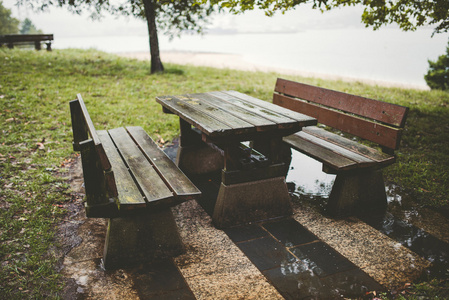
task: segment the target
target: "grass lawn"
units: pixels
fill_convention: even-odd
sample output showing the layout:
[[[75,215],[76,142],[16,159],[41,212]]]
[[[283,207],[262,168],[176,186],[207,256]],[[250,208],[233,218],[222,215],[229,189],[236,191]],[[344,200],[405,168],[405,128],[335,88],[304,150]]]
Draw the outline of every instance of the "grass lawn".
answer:
[[[127,59],[91,50],[32,51],[0,49],[0,279],[0,294],[7,299],[38,298],[57,298],[61,287],[61,279],[55,268],[57,261],[54,251],[59,245],[54,244],[55,227],[64,217],[64,204],[71,200],[71,192],[66,178],[59,175],[67,171],[66,166],[74,154],[71,147],[72,136],[68,103],[78,93],[82,94],[97,129],[112,128],[125,125],[140,125],[156,140],[169,141],[178,134],[178,118],[164,113],[154,99],[157,95],[190,93],[217,90],[235,90],[270,101],[276,78],[281,77],[411,107],[398,156],[397,163],[387,168],[384,173],[388,181],[396,183],[413,196],[417,205],[448,211],[449,177],[449,93],[369,86],[361,83],[350,83],[292,76],[283,76],[273,73],[260,73],[187,66],[167,65],[165,74],[151,75],[149,63]]]

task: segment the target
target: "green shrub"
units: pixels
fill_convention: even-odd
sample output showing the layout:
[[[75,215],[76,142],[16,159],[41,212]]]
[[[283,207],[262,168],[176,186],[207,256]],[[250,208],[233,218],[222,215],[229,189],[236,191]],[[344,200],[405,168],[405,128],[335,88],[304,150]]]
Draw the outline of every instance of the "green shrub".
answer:
[[[446,50],[446,54],[439,56],[438,60],[434,62],[429,60],[429,68],[428,72],[424,77],[426,81],[428,86],[432,89],[449,90],[449,42]]]

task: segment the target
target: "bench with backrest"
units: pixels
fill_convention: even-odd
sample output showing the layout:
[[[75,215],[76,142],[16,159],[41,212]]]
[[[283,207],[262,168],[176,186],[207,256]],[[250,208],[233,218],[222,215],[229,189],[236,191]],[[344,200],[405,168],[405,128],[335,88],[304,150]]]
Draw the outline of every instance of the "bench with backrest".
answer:
[[[200,192],[148,135],[141,127],[130,127],[96,131],[81,95],[77,95],[77,99],[70,102],[73,134],[74,139],[73,146],[75,151],[80,151],[82,164],[86,197],[85,208],[87,217],[109,219],[104,251],[104,266],[110,269],[153,260],[165,256],[172,256],[182,253],[183,247],[170,207],[183,202],[200,196]]]
[[[53,34],[12,34],[8,35],[0,35],[0,45],[6,44],[8,48],[13,49],[14,45],[27,44],[34,44],[36,50],[41,50],[41,42],[45,42],[47,51],[51,51],[51,43],[54,39]]]
[[[330,195],[327,210],[329,214],[336,216],[348,215],[361,211],[384,209],[387,203],[385,187],[381,169],[395,162],[394,150],[399,147],[402,132],[409,108],[380,101],[282,79],[277,79],[273,99],[273,103],[313,117],[318,120],[318,126],[305,127],[301,132],[285,137],[283,141],[293,148],[323,163],[323,172],[337,175]]]

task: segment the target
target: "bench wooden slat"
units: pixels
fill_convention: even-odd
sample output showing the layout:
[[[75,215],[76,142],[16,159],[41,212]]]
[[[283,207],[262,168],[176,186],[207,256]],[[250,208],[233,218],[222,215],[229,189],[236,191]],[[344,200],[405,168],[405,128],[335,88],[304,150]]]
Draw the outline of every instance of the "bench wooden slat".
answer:
[[[387,205],[387,198],[381,169],[395,162],[394,150],[398,149],[408,110],[406,107],[308,85],[278,78],[273,96],[273,103],[316,118],[319,123],[329,126],[335,133],[314,126],[306,128],[301,132],[285,137],[284,141],[292,147],[323,163],[323,172],[337,174],[328,201],[327,212],[335,216],[342,216],[360,212],[385,209]],[[360,138],[365,141],[356,140],[340,135],[340,133],[346,133]],[[365,142],[376,145],[380,150],[366,146]]]
[[[305,140],[318,145],[326,149],[328,149],[357,163],[359,167],[367,167],[375,165],[378,162],[364,156],[349,150],[338,145],[319,138],[313,135],[311,135],[306,132],[302,132],[295,133],[300,137]]]
[[[162,97],[156,97],[156,101],[162,105],[166,105],[173,108],[173,111],[175,111],[185,120],[189,123],[202,130],[208,133],[211,137],[218,136],[224,136],[229,135],[231,127],[230,127],[207,115],[206,115],[199,111],[193,106],[188,105],[183,101],[174,97],[160,96]]]
[[[324,162],[331,167],[335,169],[342,170],[348,170],[357,168],[358,164],[354,161],[344,156],[338,154],[328,149],[322,147],[316,144],[310,142],[298,135],[294,134],[283,138],[283,141],[290,145],[297,150],[319,161]]]
[[[149,204],[152,205],[157,205],[159,200],[167,200],[173,198],[173,194],[169,189],[150,163],[137,146],[128,134],[124,128],[117,128],[108,131],[114,143],[117,147],[122,157],[126,163],[130,171]]]
[[[228,102],[224,101],[217,97],[211,94],[210,95],[202,94],[192,94],[193,97],[196,97],[212,105],[224,110],[229,113],[257,127],[258,131],[262,130],[266,130],[277,127],[277,124],[274,122],[261,117],[258,115],[242,108],[236,107]]]
[[[223,100],[231,103],[235,105],[258,115],[272,121],[276,123],[279,129],[286,129],[296,127],[298,123],[294,120],[283,115],[269,112],[263,107],[253,104],[242,99],[236,97],[232,95],[221,92],[211,92],[211,94]]]
[[[351,113],[364,116],[385,123],[396,126],[403,127],[406,119],[408,108],[401,106],[376,100],[318,87],[308,85],[283,79],[279,79],[276,83],[275,91],[284,94],[340,110]]]
[[[303,129],[303,131],[311,135],[313,135],[319,138],[336,144],[349,150],[369,158],[383,164],[392,164],[395,160],[395,156],[390,155],[373,148],[367,146],[360,143],[356,141],[351,140],[332,133],[324,129],[315,126],[311,126]]]
[[[10,42],[14,43],[19,42],[29,42],[40,41],[44,41],[48,40],[49,41],[54,40],[53,34],[13,34],[9,35],[0,35],[0,43],[10,43]]]
[[[158,146],[141,127],[126,127],[127,131],[134,140],[141,150],[147,157],[156,169],[160,176],[162,176],[166,183],[179,199],[180,200],[186,200],[191,199],[195,196],[199,196],[201,193],[198,189],[184,174],[175,164]]]
[[[316,125],[317,121],[313,118],[304,114],[290,110],[266,101],[261,103],[258,99],[242,93],[235,91],[227,91],[225,93],[246,101],[254,105],[261,106],[272,111],[274,111],[286,117],[302,122],[302,126],[309,126]]]
[[[396,149],[399,147],[400,135],[402,130],[366,120],[352,115],[347,115],[337,111],[303,101],[279,94],[274,94],[273,98],[273,102],[283,107],[302,112],[317,119],[318,122],[374,142],[391,149]]]
[[[78,93],[77,98],[80,109],[83,115],[84,115],[85,123],[87,126],[90,135],[94,143],[95,147],[100,159],[102,166],[104,170],[108,170],[112,167],[105,152],[99,138],[96,130],[83,100],[80,93],[79,95]]]
[[[137,209],[146,207],[146,203],[141,193],[135,184],[133,179],[116,148],[112,140],[107,131],[98,131],[99,138],[104,146],[106,155],[108,156],[110,160],[116,177],[121,179],[116,181],[116,185],[118,194],[119,204],[120,210],[124,210]]]

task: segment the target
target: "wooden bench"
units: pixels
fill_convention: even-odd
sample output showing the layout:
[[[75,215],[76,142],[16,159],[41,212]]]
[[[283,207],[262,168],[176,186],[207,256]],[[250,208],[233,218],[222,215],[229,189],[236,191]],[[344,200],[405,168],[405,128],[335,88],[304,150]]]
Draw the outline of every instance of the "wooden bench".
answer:
[[[70,102],[73,136],[73,150],[81,152],[81,156],[86,196],[85,207],[87,217],[100,218],[108,218],[109,220],[104,252],[104,266],[109,269],[152,260],[164,256],[172,256],[182,253],[183,248],[170,207],[200,196],[200,192],[146,133],[141,127],[124,127],[108,130],[96,131],[81,95],[77,95],[77,99]]]
[[[301,132],[286,137],[282,140],[293,148],[323,163],[323,172],[337,175],[330,195],[327,210],[329,214],[336,216],[343,216],[362,211],[385,208],[387,203],[384,183],[381,169],[394,163],[396,158],[394,152],[399,146],[402,133],[408,111],[406,107],[304,84],[282,79],[277,79],[273,99],[273,103],[313,117],[318,120],[318,126],[305,127]],[[325,124],[330,130],[324,130]]]
[[[0,35],[0,45],[6,44],[8,48],[12,49],[15,44],[27,44],[34,43],[36,50],[41,50],[41,43],[46,41],[47,51],[51,51],[51,43],[54,39],[53,34],[28,34],[24,35],[20,34],[11,34],[9,35]]]

